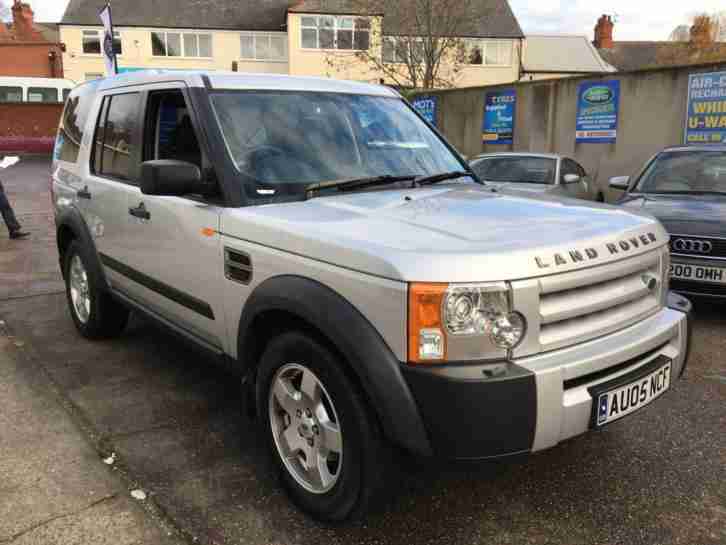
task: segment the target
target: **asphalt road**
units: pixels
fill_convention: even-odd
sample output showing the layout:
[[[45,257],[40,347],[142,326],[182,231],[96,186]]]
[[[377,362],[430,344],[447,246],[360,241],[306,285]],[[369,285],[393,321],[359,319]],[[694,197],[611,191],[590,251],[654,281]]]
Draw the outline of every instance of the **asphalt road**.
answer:
[[[14,288],[0,291],[0,317],[23,343],[27,355],[43,367],[64,397],[68,409],[102,455],[116,452],[118,466],[149,493],[149,499],[189,543],[294,544],[486,544],[726,544],[726,305],[698,301],[693,351],[685,379],[649,408],[597,432],[576,438],[545,452],[522,459],[469,465],[423,464],[402,456],[396,477],[388,486],[388,499],[364,522],[332,526],[315,523],[294,509],[276,483],[253,423],[243,418],[237,380],[163,332],[137,319],[118,340],[92,343],[78,336],[66,309],[64,295],[47,290],[60,284],[45,270],[36,273],[22,258],[12,262],[0,261],[1,278],[15,281]],[[15,197],[28,203],[47,202],[47,164],[30,163],[11,187]],[[46,232],[47,210],[33,211],[26,217],[41,234]],[[30,254],[53,251],[46,235],[34,237]],[[0,251],[21,251],[0,237]],[[33,279],[35,274],[42,276],[41,290]],[[13,273],[13,263],[25,269]]]

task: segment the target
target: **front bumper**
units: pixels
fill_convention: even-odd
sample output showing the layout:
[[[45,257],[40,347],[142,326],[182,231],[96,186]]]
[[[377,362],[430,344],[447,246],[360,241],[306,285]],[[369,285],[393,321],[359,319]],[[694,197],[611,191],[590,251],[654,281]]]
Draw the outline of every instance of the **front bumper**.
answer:
[[[679,377],[685,368],[688,354],[690,330],[690,302],[674,294],[669,299],[670,308],[666,308],[646,320],[613,334],[571,347],[506,363],[473,365],[452,365],[437,367],[403,366],[403,374],[417,402],[436,456],[463,459],[481,459],[537,451],[551,447],[564,440],[583,433],[590,428],[593,401],[588,388],[638,370],[660,356],[673,360],[673,377]]]
[[[670,283],[671,289],[676,292],[689,296],[708,298],[726,299],[726,284],[705,280],[686,280],[671,278]],[[685,265],[706,267],[726,268],[726,262],[700,258],[689,257],[678,255],[672,255],[672,265]]]

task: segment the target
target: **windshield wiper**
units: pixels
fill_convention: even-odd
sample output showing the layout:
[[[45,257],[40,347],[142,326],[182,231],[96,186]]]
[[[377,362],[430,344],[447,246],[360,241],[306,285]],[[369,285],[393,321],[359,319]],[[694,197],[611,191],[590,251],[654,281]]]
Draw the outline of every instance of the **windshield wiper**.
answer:
[[[306,186],[305,191],[309,198],[319,191],[334,188],[340,191],[345,191],[395,183],[416,180],[416,174],[399,176],[385,175],[370,177],[357,178],[319,182]]]
[[[393,175],[383,175],[379,176],[337,180],[328,181],[311,184],[305,187],[305,191],[307,198],[311,198],[318,192],[326,189],[330,189],[334,188],[340,191],[347,191],[382,185],[411,181],[413,187],[419,187],[428,185],[465,176],[473,177],[471,173],[464,171],[454,171],[430,176],[406,175],[395,176]]]
[[[423,186],[430,185],[444,181],[458,178],[467,176],[468,177],[474,177],[470,172],[462,171],[455,171],[434,175],[421,177],[417,177],[414,181],[416,186]]]

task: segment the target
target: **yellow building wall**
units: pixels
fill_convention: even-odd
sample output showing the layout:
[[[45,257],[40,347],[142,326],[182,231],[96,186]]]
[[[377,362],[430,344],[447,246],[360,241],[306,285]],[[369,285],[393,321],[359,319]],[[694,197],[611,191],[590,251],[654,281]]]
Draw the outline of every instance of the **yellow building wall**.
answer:
[[[240,60],[240,31],[203,31],[191,29],[162,29],[117,27],[122,43],[122,54],[118,56],[118,67],[231,71],[233,62],[238,62],[238,72],[275,73],[310,76],[318,76],[378,83],[383,76],[371,64],[363,62],[352,52],[332,50],[303,49],[301,43],[301,14],[289,13],[288,18],[288,62]],[[103,56],[84,54],[82,48],[82,30],[87,29],[101,30],[101,26],[60,26],[60,41],[66,44],[66,51],[63,55],[65,77],[77,83],[85,81],[88,74],[105,74]],[[152,55],[151,32],[164,30],[172,32],[195,32],[212,34],[212,58],[156,57]],[[519,75],[519,42],[514,39],[512,57],[510,66],[463,66],[456,78],[448,77],[446,65],[442,66],[442,76],[451,81],[458,87],[491,85],[516,81]],[[371,22],[372,52],[380,57],[381,53],[380,41],[374,38],[380,35],[381,17],[374,17]]]
[[[353,52],[334,50],[302,49],[301,24],[301,14],[288,13],[289,72],[291,75],[331,77],[335,78],[377,83],[381,76],[367,64],[360,61]],[[373,17],[371,21],[371,35],[378,34],[380,27],[381,17]],[[373,45],[375,54],[381,55],[380,47]]]
[[[288,62],[248,61],[240,60],[240,32],[232,31],[202,31],[191,29],[161,29],[117,27],[122,43],[122,53],[117,59],[119,67],[174,69],[185,70],[223,70],[228,71],[232,69],[232,63],[236,61],[241,72],[288,73]],[[212,58],[157,57],[152,55],[151,32],[164,30],[172,32],[189,32],[208,33],[212,35]],[[86,80],[86,74],[104,74],[105,66],[101,55],[84,54],[82,47],[82,30],[87,29],[101,29],[101,27],[86,26],[88,27],[60,26],[60,41],[66,44],[66,51],[63,56],[64,71],[65,77],[79,83]]]

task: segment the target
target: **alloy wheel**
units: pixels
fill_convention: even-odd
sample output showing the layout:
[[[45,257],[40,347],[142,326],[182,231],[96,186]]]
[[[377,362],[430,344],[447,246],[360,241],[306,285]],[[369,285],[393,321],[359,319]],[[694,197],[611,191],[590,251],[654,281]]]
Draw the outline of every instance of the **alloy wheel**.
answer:
[[[339,419],[331,398],[319,378],[307,367],[293,362],[282,366],[273,377],[269,392],[268,409],[272,433],[278,453],[290,475],[306,490],[315,494],[322,494],[333,488],[341,473],[343,457],[343,438]]]

